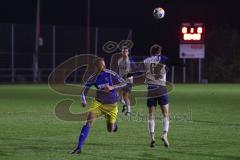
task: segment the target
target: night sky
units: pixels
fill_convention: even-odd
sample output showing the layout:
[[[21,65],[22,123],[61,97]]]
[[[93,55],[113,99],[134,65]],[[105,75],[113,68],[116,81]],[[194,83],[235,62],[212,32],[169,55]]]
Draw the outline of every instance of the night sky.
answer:
[[[91,26],[122,28],[133,28],[133,40],[138,49],[136,52],[143,51],[154,43],[158,43],[164,46],[166,51],[172,53],[177,52],[178,46],[178,34],[179,24],[182,22],[203,22],[205,25],[207,30],[216,28],[220,26],[227,26],[235,29],[240,30],[240,25],[239,14],[240,6],[236,4],[239,1],[227,0],[229,1],[215,0],[91,0]],[[69,25],[86,26],[86,15],[87,11],[86,8],[87,0],[41,0],[41,23],[44,24]],[[34,24],[36,15],[36,0],[0,0],[0,23],[23,23]],[[166,12],[166,17],[160,21],[153,18],[152,13],[153,9],[157,7],[163,7]]]

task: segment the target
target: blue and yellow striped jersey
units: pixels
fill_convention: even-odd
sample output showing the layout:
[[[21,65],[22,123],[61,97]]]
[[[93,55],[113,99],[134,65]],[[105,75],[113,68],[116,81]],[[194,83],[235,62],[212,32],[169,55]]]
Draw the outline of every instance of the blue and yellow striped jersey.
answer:
[[[110,70],[106,69],[105,69],[100,72],[101,73],[95,74],[93,74],[87,81],[81,95],[82,97],[82,102],[85,103],[86,103],[86,98],[85,96],[90,88],[90,87],[95,86],[97,90],[96,92],[95,99],[100,102],[104,104],[113,104],[117,102],[118,102],[118,93],[116,90],[125,86],[126,86],[126,82],[116,73]],[[112,86],[114,86],[114,90],[112,90],[109,92],[104,91],[107,85]]]

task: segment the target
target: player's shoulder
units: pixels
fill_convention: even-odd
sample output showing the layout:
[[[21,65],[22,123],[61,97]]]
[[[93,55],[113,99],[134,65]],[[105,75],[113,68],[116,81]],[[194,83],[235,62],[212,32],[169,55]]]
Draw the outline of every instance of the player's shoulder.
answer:
[[[155,57],[153,56],[149,56],[151,57],[148,57],[144,59],[144,63],[149,63],[153,61],[154,59],[155,61]]]
[[[160,57],[164,60],[168,60],[168,57],[164,55],[163,55]]]
[[[148,57],[144,59],[144,62],[149,60],[151,57]]]
[[[166,63],[168,61],[168,57],[164,55],[161,55],[161,61],[162,63]]]
[[[117,75],[117,73],[111,70],[107,69],[106,69],[103,71],[107,74],[109,74],[115,76]]]

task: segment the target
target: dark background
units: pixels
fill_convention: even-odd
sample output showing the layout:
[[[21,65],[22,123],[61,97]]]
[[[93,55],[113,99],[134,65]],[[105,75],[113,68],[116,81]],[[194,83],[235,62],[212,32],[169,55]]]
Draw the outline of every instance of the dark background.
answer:
[[[157,43],[162,45],[164,53],[170,57],[172,65],[182,66],[181,61],[178,57],[179,53],[179,27],[182,22],[203,22],[206,28],[206,57],[203,63],[203,76],[211,82],[240,82],[240,68],[239,64],[240,60],[239,38],[240,24],[238,12],[240,8],[237,1],[231,0],[226,1],[212,0],[91,0],[90,27],[101,27],[133,29],[133,37],[134,47],[132,51],[133,55],[146,55],[151,45]],[[42,25],[65,25],[86,27],[87,17],[87,0],[41,0],[41,18],[40,20]],[[0,0],[0,23],[31,24],[35,24],[36,20],[36,0]],[[159,20],[153,19],[152,12],[155,7],[162,7],[166,10],[166,15],[164,19]],[[196,62],[192,59],[191,66]]]
[[[133,40],[137,42],[139,50],[146,50],[147,47],[153,43],[159,43],[166,47],[168,52],[176,52],[178,47],[178,28],[181,22],[203,22],[206,26],[207,31],[222,26],[227,26],[238,29],[240,28],[239,13],[237,12],[240,8],[236,1],[230,0],[226,1],[212,0],[91,0],[91,26],[103,27],[132,28],[135,36]],[[87,0],[41,0],[41,24],[71,25],[86,26],[87,18]],[[22,23],[35,24],[36,20],[36,0],[1,0],[0,5],[0,22],[11,23]],[[166,10],[166,17],[160,21],[153,18],[152,13],[153,9],[160,6]]]

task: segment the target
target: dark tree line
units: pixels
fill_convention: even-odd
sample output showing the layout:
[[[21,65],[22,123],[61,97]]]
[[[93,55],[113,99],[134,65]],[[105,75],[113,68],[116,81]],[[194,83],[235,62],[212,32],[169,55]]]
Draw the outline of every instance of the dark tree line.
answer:
[[[204,60],[203,70],[203,74],[204,78],[208,79],[210,83],[219,82],[236,82],[234,83],[240,82],[240,35],[239,31],[228,27],[221,27],[221,28],[209,30],[207,33],[205,44],[206,44],[206,56]]]

